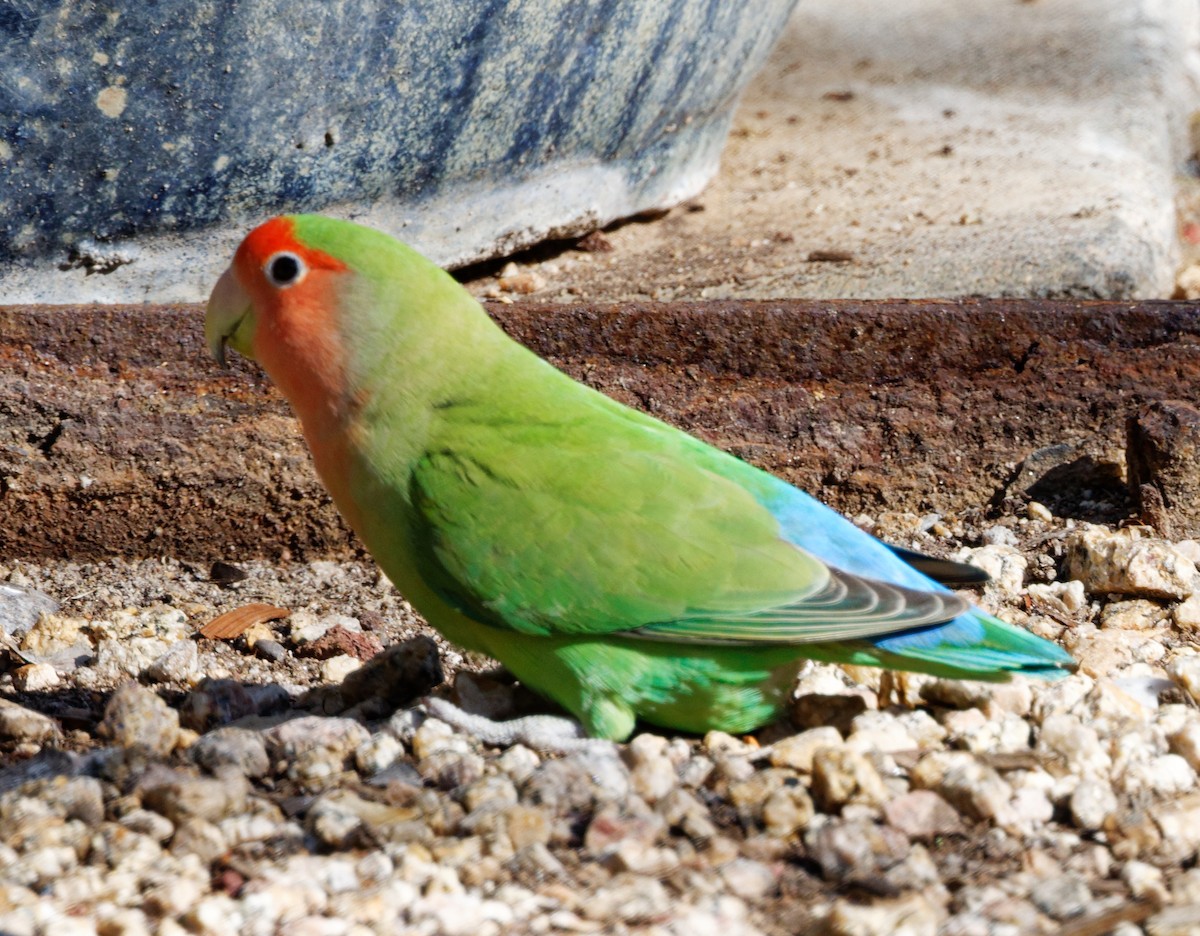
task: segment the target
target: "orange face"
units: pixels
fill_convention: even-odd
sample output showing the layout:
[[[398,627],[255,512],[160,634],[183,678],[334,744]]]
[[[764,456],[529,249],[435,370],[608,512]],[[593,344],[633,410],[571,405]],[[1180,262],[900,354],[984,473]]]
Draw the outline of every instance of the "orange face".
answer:
[[[340,289],[347,272],[346,264],[331,255],[304,245],[296,236],[293,219],[279,216],[255,228],[241,243],[232,262],[212,292],[206,315],[206,336],[212,354],[223,363],[225,344],[258,361],[302,415],[310,406],[340,398],[344,385],[344,351],[337,324]]]

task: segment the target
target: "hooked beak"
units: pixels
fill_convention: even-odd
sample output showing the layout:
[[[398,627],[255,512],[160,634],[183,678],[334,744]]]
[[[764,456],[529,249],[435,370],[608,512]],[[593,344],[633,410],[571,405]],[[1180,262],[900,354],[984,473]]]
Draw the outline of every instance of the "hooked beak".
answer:
[[[225,347],[228,342],[238,351],[249,356],[248,342],[237,334],[252,311],[251,299],[239,282],[231,265],[220,277],[211,294],[206,308],[205,333],[208,349],[215,360],[222,366],[226,365]]]

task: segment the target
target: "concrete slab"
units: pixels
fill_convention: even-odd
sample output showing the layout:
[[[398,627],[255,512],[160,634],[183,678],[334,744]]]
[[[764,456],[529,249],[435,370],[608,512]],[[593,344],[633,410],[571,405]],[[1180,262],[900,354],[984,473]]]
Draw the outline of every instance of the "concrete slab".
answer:
[[[440,263],[461,265],[517,251],[548,237],[578,236],[620,217],[673,205],[699,191],[713,177],[739,95],[775,42],[797,0],[574,3],[570,0],[459,2],[440,0],[253,0],[197,6],[187,0],[72,0],[63,3],[22,1],[0,4],[0,293],[5,302],[160,301],[203,298],[248,228],[276,213],[318,211],[357,219],[404,237]]]
[[[612,253],[568,253],[531,262],[538,277],[508,279],[515,288],[545,298],[906,297],[963,295],[1125,298],[1171,296],[1179,254],[1174,200],[1176,175],[1183,163],[1186,116],[1195,105],[1187,68],[1197,29],[1198,6],[1191,0],[1044,0],[998,3],[993,0],[913,0],[885,5],[871,0],[803,0],[764,70],[747,91],[717,179],[694,203],[654,222],[625,225],[607,234]],[[472,284],[482,294],[504,294],[497,279],[484,277]]]

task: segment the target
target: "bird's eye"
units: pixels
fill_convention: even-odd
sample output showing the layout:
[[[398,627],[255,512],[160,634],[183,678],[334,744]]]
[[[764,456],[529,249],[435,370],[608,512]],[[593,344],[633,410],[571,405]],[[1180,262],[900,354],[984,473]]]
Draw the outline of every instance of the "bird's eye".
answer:
[[[268,279],[274,286],[285,287],[293,285],[302,279],[306,271],[305,263],[295,254],[288,252],[281,252],[273,255],[269,258],[264,266],[264,270]]]

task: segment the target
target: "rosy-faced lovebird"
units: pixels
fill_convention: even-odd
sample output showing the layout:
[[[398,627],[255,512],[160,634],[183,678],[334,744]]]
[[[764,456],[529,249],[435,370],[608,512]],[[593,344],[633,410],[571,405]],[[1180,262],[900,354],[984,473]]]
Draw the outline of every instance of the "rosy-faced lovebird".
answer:
[[[272,219],[249,233],[214,289],[206,311],[206,340],[221,362],[227,345],[259,362],[297,412],[316,469],[342,514],[401,593],[450,642],[498,659],[523,683],[569,709],[593,736],[619,740],[630,736],[636,720],[691,732],[745,732],[767,723],[787,705],[797,672],[806,659],[875,666],[960,678],[1003,680],[1018,672],[1048,678],[1074,669],[1074,660],[1058,646],[983,612],[939,583],[962,576],[964,567],[888,547],[794,486],[575,381],[508,337],[460,283],[411,248],[376,230],[320,216],[298,215]]]

